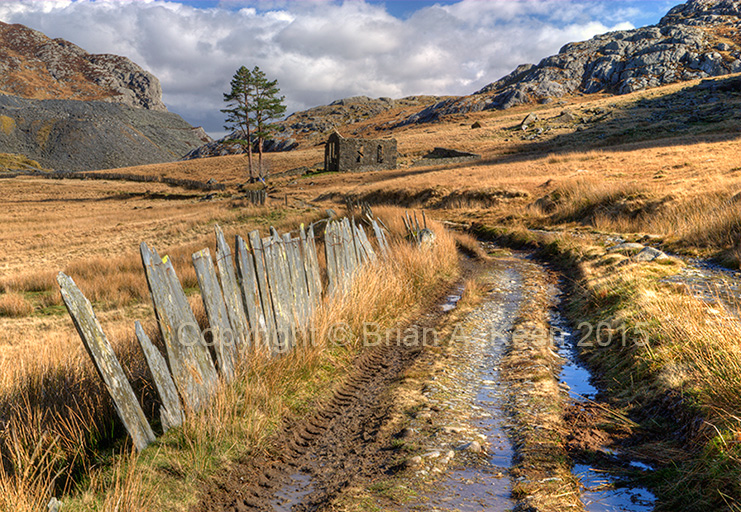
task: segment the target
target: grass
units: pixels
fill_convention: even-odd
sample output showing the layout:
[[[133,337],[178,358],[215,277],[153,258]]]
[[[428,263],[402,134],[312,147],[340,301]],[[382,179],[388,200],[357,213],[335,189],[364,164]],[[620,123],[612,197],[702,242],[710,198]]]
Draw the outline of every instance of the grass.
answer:
[[[708,304],[663,281],[664,277],[674,274],[681,265],[676,262],[639,264],[605,253],[604,247],[591,245],[589,239],[558,235],[540,235],[525,231],[492,230],[480,228],[479,233],[510,245],[534,248],[541,255],[558,263],[569,277],[570,293],[567,312],[574,325],[582,323],[580,352],[600,381],[612,404],[629,411],[630,417],[638,422],[643,441],[630,449],[664,467],[654,475],[650,483],[660,496],[659,510],[737,510],[741,505],[741,465],[741,420],[736,413],[741,407],[741,350],[738,344],[741,326],[734,318],[736,311],[720,304]]]
[[[25,170],[46,170],[36,161],[19,154],[0,153],[0,172],[4,171]],[[0,116],[0,130],[7,134],[12,131],[15,126],[14,121],[6,116]]]
[[[189,263],[190,252],[212,244],[212,224],[218,221],[230,234],[273,224],[281,231],[344,203],[346,196],[372,201],[377,212],[386,203],[437,210],[437,215],[464,225],[502,226],[485,233],[509,244],[533,248],[568,270],[580,302],[572,317],[606,320],[617,333],[622,322],[648,323],[651,351],[618,347],[594,353],[611,355],[601,367],[596,354],[592,363],[606,376],[613,397],[639,409],[670,389],[684,396],[677,424],[689,424],[700,416],[709,422],[691,439],[696,452],[665,480],[680,484],[663,494],[673,500],[733,508],[739,495],[735,487],[737,384],[734,322],[722,322],[702,304],[686,303],[658,281],[672,266],[633,267],[622,256],[607,255],[595,240],[643,240],[675,252],[717,258],[730,266],[740,263],[741,174],[737,156],[738,116],[680,127],[669,118],[654,129],[647,116],[666,109],[660,101],[684,101],[690,83],[615,97],[565,98],[566,105],[523,106],[505,111],[490,111],[428,125],[402,127],[394,132],[405,166],[438,145],[482,154],[482,161],[466,165],[421,167],[346,175],[316,173],[308,179],[275,179],[267,208],[253,208],[231,195],[236,184],[246,181],[242,156],[135,167],[124,172],[207,181],[210,177],[230,187],[214,201],[200,201],[165,184],[69,180],[49,181],[24,177],[5,180],[0,212],[0,269],[0,422],[20,432],[3,453],[4,466],[49,467],[38,479],[31,470],[19,481],[6,470],[0,494],[14,497],[17,510],[39,509],[37,502],[19,497],[24,488],[48,489],[55,470],[63,470],[55,488],[76,492],[85,507],[104,507],[108,488],[155,489],[153,482],[138,482],[124,461],[115,424],[100,419],[115,415],[67,317],[63,315],[53,279],[59,269],[68,272],[91,299],[140,395],[152,406],[151,392],[131,334],[132,321],[141,318],[154,336],[153,317],[136,249],[142,240],[171,255],[188,290],[196,291]],[[148,452],[130,463],[134,468],[157,467],[155,474],[174,478],[160,490],[172,500],[223,462],[218,453],[259,447],[263,441],[246,436],[251,445],[234,444],[197,429],[161,443],[163,457],[191,452],[172,467]],[[324,389],[333,364],[341,371],[355,349],[350,336],[346,351],[304,354],[306,363],[288,377],[293,384],[272,410],[255,396],[268,423],[286,413],[297,414],[312,408],[312,395]],[[265,156],[276,173],[323,160],[321,146]],[[372,313],[387,323],[420,297],[398,289]],[[554,120],[565,108],[588,120],[597,107],[613,111],[612,121],[588,121],[578,133],[573,123],[560,126]],[[529,142],[516,127],[529,111],[536,110],[548,134]],[[409,255],[399,257],[418,273],[405,275],[405,287],[426,289],[434,268],[419,268]],[[379,132],[371,119],[356,127],[360,136]],[[459,237],[457,246],[473,257],[476,243]],[[556,233],[534,243],[532,229]],[[397,285],[375,283],[379,297]],[[363,312],[338,311],[352,319]],[[287,195],[293,207],[279,208]],[[473,121],[481,121],[482,129],[470,130]],[[729,96],[729,109],[738,102]]]
[[[21,317],[29,315],[34,310],[30,303],[23,295],[16,292],[7,292],[0,295],[0,317]]]
[[[10,376],[1,388],[0,403],[6,406],[4,417],[11,417],[2,436],[5,470],[0,476],[0,489],[6,489],[0,509],[34,510],[54,492],[65,492],[65,508],[72,510],[108,510],[117,503],[118,510],[181,510],[194,503],[203,484],[232,460],[262,449],[286,416],[303,416],[334,389],[347,373],[356,354],[363,350],[361,336],[365,322],[375,322],[387,328],[419,314],[444,285],[458,276],[457,256],[454,239],[435,224],[439,239],[431,250],[418,249],[401,240],[395,243],[390,260],[362,272],[346,295],[323,305],[315,316],[316,343],[305,344],[285,357],[267,359],[256,353],[239,370],[239,377],[231,384],[222,387],[210,408],[190,418],[182,428],[171,431],[139,456],[121,454],[121,427],[106,419],[116,417],[98,379],[82,350],[55,360],[44,358]],[[146,410],[152,415],[151,385],[133,339],[130,325],[102,322],[138,394],[143,395]],[[328,333],[339,320],[350,326],[347,336],[340,344],[329,344]],[[401,226],[399,210],[379,211],[394,230]],[[94,275],[107,271],[107,263],[83,267]],[[203,306],[195,296],[191,301],[198,316],[203,319]],[[28,473],[23,468],[36,468]]]

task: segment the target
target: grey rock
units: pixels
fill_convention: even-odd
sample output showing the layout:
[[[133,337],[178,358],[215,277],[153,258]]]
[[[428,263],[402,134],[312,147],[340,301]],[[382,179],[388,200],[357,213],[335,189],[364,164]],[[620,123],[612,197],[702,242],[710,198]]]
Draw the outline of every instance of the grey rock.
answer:
[[[419,232],[418,239],[420,245],[429,245],[434,243],[436,236],[434,232],[429,229],[425,228]]]
[[[468,451],[472,453],[477,454],[481,453],[483,449],[481,445],[478,441],[473,441],[468,445],[467,450]]]
[[[570,111],[566,110],[560,113],[560,115],[555,118],[556,120],[568,123],[575,122],[579,119]]]
[[[538,116],[534,113],[529,113],[522,121],[520,124],[521,129],[526,130],[529,126],[529,125],[534,123],[538,121],[539,120]]]
[[[411,428],[407,427],[402,430],[399,435],[400,438],[405,439],[411,438],[414,434],[415,431]]]
[[[450,434],[455,434],[465,432],[466,429],[464,427],[454,426],[446,426],[442,428],[443,433]]]
[[[19,24],[10,25],[0,22],[0,57],[5,72],[0,78],[0,90],[8,94],[35,99],[52,98],[89,101],[96,100],[121,104],[134,107],[166,112],[159,80],[126,57],[108,54],[91,54],[71,42],[61,39],[51,39],[42,33]],[[19,83],[21,77],[26,78],[27,84]],[[33,82],[33,87],[28,87],[28,82]]]
[[[425,159],[444,159],[459,158],[480,159],[481,155],[476,154],[447,148],[437,147],[423,157]]]
[[[446,115],[467,113],[490,109],[504,109],[526,103],[547,101],[569,94],[605,92],[615,94],[624,94],[670,83],[709,76],[718,76],[741,71],[741,59],[724,59],[718,51],[738,52],[741,47],[733,41],[716,44],[709,33],[721,27],[735,33],[741,28],[741,2],[737,0],[691,0],[670,10],[658,25],[598,35],[587,41],[566,44],[556,55],[545,58],[539,63],[518,66],[513,72],[469,96],[444,100],[408,118],[400,124],[406,124],[436,121]],[[524,128],[533,123],[525,122],[520,126]]]
[[[656,260],[662,260],[670,258],[665,253],[657,249],[650,247],[646,247],[633,257],[636,261],[643,262],[648,262]]]
[[[52,497],[47,506],[48,512],[59,512],[62,507],[63,503],[56,498],[57,497]]]
[[[405,466],[408,468],[416,468],[422,466],[423,461],[421,456],[415,456],[410,458],[405,461]]]

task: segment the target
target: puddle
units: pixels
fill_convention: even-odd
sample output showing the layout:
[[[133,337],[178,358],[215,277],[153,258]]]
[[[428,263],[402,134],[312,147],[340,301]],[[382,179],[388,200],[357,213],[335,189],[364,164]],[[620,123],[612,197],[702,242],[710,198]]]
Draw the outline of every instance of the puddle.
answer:
[[[585,368],[579,360],[576,349],[576,338],[569,328],[566,321],[558,312],[554,312],[551,318],[551,323],[555,346],[556,344],[558,354],[565,360],[559,380],[569,386],[569,394],[572,398],[577,399],[585,398],[592,399],[596,397],[598,390],[590,383],[591,375],[589,371]]]
[[[448,295],[445,302],[443,303],[441,308],[443,312],[448,312],[453,310],[457,307],[457,303],[460,301],[465,290],[465,286],[462,282],[454,288],[453,293]]]
[[[608,473],[598,471],[587,465],[576,464],[572,471],[580,480],[584,488],[581,496],[587,512],[651,512],[654,507],[655,497],[647,490],[639,488],[623,488],[615,487],[616,478]]]
[[[290,482],[284,485],[280,491],[276,493],[275,499],[271,502],[274,512],[290,512],[293,506],[301,502],[303,498],[313,491],[313,487],[310,475],[299,472],[290,476]]]
[[[586,465],[575,464],[571,472],[578,477],[584,487],[581,498],[587,512],[648,512],[653,510],[656,498],[650,491],[637,487],[618,487],[622,484],[618,475]],[[566,321],[558,312],[554,312],[551,319],[553,330],[554,340],[558,353],[565,360],[559,380],[568,386],[570,396],[577,401],[585,399],[594,400],[598,391],[590,382],[591,376],[589,372],[580,362],[576,350],[576,336],[571,331]],[[649,465],[636,461],[629,461],[630,467],[644,471],[653,471]]]

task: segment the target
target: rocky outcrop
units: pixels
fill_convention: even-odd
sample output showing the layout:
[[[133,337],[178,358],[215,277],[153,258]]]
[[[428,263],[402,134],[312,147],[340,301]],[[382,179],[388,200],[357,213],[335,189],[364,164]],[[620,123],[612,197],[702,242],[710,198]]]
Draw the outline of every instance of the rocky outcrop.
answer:
[[[51,169],[69,171],[103,169],[176,160],[192,150],[212,140],[199,128],[194,128],[177,115],[168,112],[163,102],[159,80],[127,58],[108,54],[94,55],[63,39],[51,39],[39,32],[21,25],[10,25],[0,22],[0,152],[24,155]]]
[[[357,96],[334,101],[329,105],[316,107],[292,114],[282,121],[276,123],[277,129],[272,140],[266,141],[264,149],[267,152],[289,151],[303,145],[311,145],[323,143],[329,134],[337,128],[360,124],[371,119],[375,120],[380,116],[409,109],[413,111],[427,105],[435,104],[440,98],[432,96],[413,96],[400,99],[382,98],[375,99],[364,96]],[[246,151],[246,147],[229,141],[246,138],[241,133],[233,132],[220,140],[203,146],[186,155],[185,159],[241,154]]]
[[[159,81],[156,77],[125,57],[107,54],[94,55],[63,39],[51,39],[42,33],[18,24],[11,25],[0,22],[0,92],[30,99],[64,99],[105,101],[153,110],[166,111]]]
[[[488,109],[506,109],[520,104],[537,102],[546,103],[563,96],[578,93],[588,94],[600,92],[623,94],[680,81],[741,72],[741,0],[691,0],[670,10],[658,25],[631,30],[613,32],[598,36],[587,41],[567,44],[556,55],[545,58],[538,65],[528,64],[519,66],[510,74],[467,97],[443,101],[408,118],[404,124],[435,121],[445,115],[473,112]]]
[[[0,152],[24,155],[37,161],[45,167],[56,170],[73,171],[115,168],[136,165],[173,161],[195,148],[210,140],[199,128],[194,128],[175,113],[155,111],[99,101],[49,100],[33,100],[0,94]]]

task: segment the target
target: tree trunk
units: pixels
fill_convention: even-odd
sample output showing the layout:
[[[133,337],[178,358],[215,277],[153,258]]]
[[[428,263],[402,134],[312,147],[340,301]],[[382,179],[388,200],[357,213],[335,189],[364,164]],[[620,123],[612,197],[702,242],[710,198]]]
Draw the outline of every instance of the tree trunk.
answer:
[[[247,127],[247,142],[249,170],[250,181],[253,181],[255,177],[254,172],[253,159],[253,155],[251,137],[251,132],[249,124]]]
[[[260,178],[265,179],[265,171],[263,167],[263,138],[259,136],[258,141],[258,152],[259,158],[258,162],[259,168],[259,174]]]

